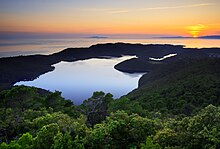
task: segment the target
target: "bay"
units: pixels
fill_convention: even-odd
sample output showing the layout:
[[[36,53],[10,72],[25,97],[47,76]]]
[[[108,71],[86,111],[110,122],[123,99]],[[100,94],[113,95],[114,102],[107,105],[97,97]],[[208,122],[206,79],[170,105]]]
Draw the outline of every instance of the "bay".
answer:
[[[32,81],[24,81],[16,83],[15,85],[22,85],[33,86],[41,88],[52,91],[61,91],[64,98],[72,100],[76,104],[80,104],[86,99],[92,96],[93,91],[103,91],[107,93],[109,92],[113,94],[115,99],[121,96],[126,94],[138,86],[138,81],[143,74],[129,74],[123,73],[118,71],[113,68],[116,64],[127,59],[133,58],[129,56],[126,56],[121,58],[101,59],[90,59],[82,61],[70,62],[61,62],[55,65],[55,70],[47,73]],[[79,38],[57,39],[33,39],[16,39],[0,40],[0,57],[16,56],[20,55],[41,54],[50,54],[61,51],[66,48],[73,47],[88,47],[95,44],[106,43],[113,43],[118,42],[131,43],[154,44],[165,44],[184,45],[189,48],[217,47],[220,47],[220,42],[216,39],[163,39],[159,38],[139,39],[127,39],[105,38],[96,39],[92,38]]]
[[[82,104],[83,100],[87,99],[92,96],[94,91],[103,91],[106,93],[112,93],[114,98],[118,98],[121,96],[126,94],[138,86],[138,81],[143,74],[144,73],[136,73],[132,74],[124,73],[117,71],[114,67],[116,64],[127,59],[133,58],[133,56],[125,56],[120,58],[102,59],[95,58],[81,61],[71,62],[62,62],[55,64],[55,70],[47,73],[32,81],[22,81],[15,84],[16,85],[20,85],[33,86],[41,88],[52,91],[61,91],[64,98],[72,100],[76,104]]]

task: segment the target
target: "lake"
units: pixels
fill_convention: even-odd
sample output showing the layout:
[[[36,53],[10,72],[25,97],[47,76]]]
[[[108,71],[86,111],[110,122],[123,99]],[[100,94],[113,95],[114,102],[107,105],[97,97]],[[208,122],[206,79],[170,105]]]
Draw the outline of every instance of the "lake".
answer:
[[[92,96],[94,91],[104,91],[105,93],[109,93],[113,94],[114,98],[118,98],[121,96],[126,94],[134,89],[138,87],[138,81],[143,74],[144,73],[136,73],[132,74],[124,73],[118,71],[114,69],[114,65],[118,63],[127,59],[133,58],[135,56],[125,56],[120,58],[102,59],[95,58],[81,61],[71,62],[61,62],[55,65],[55,70],[47,73],[32,81],[24,81],[16,83],[15,85],[20,85],[33,86],[45,89],[52,91],[61,91],[64,98],[72,100],[76,104],[82,104],[83,100],[87,99]]]

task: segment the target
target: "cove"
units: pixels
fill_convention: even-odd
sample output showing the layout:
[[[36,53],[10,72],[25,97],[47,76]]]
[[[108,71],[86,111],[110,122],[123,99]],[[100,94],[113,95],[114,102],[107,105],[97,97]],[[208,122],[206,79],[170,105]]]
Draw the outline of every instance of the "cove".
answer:
[[[21,85],[32,86],[42,88],[51,91],[61,91],[63,98],[73,100],[74,104],[78,105],[82,103],[86,99],[92,96],[94,91],[102,91],[106,93],[112,93],[114,98],[118,98],[128,93],[134,89],[138,87],[138,81],[144,73],[132,73],[134,74],[120,72],[114,69],[114,65],[115,65],[125,60],[130,59],[136,56],[124,56],[119,58],[95,58],[84,60],[77,61],[73,62],[66,62],[62,61],[54,65],[55,70],[47,73],[32,81],[24,81],[18,82],[14,85]]]

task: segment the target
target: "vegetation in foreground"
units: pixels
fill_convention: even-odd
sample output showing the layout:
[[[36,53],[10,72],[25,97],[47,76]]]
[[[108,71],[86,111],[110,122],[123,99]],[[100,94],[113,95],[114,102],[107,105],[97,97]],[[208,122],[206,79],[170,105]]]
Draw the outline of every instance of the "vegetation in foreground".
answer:
[[[220,87],[219,70],[215,68],[219,65],[219,60],[211,59],[198,63],[190,63],[190,67],[179,69],[170,65],[170,71],[163,71],[162,67],[159,72],[170,75],[162,77],[157,76],[156,71],[153,76],[158,78],[152,79],[150,74],[144,77],[141,87],[127,96],[114,100],[111,94],[106,94],[102,92],[94,92],[93,96],[79,106],[75,106],[71,101],[62,99],[60,91],[52,93],[37,88],[21,86],[16,86],[8,90],[0,92],[0,149],[14,148],[18,149],[41,148],[58,148],[68,149],[77,148],[81,149],[86,148],[128,148],[157,149],[168,148],[172,149],[187,148],[191,149],[213,148],[220,148]],[[155,80],[149,84],[149,79]]]

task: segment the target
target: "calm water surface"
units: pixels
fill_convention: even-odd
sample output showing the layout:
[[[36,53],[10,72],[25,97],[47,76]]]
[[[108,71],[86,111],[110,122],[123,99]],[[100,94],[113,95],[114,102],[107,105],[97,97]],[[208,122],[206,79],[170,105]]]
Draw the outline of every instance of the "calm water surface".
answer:
[[[61,62],[55,65],[55,70],[42,75],[38,78],[33,81],[24,81],[16,83],[15,85],[22,85],[33,86],[53,91],[57,90],[62,92],[62,96],[67,99],[71,99],[75,104],[80,104],[86,99],[92,96],[93,91],[103,91],[106,93],[111,92],[114,96],[114,98],[117,98],[128,93],[129,92],[137,87],[139,78],[144,74],[137,73],[139,74],[129,74],[120,72],[114,69],[114,65],[124,60],[132,58],[132,56],[124,56],[126,57],[107,59],[90,59],[81,61],[71,62]]]
[[[88,47],[95,44],[100,43],[112,43],[119,42],[132,43],[153,44],[169,44],[180,45],[184,45],[187,47],[195,47],[199,48],[206,47],[220,47],[220,40],[210,39],[158,39],[154,38],[146,39],[114,39],[108,38],[104,39],[82,38],[74,38],[72,39],[16,39],[0,40],[0,57],[4,57],[21,55],[38,54],[49,54],[60,51],[66,48],[71,47]]]

